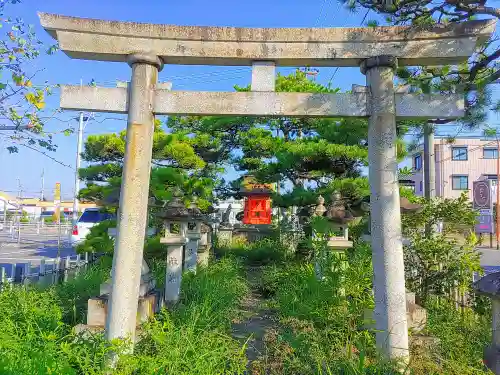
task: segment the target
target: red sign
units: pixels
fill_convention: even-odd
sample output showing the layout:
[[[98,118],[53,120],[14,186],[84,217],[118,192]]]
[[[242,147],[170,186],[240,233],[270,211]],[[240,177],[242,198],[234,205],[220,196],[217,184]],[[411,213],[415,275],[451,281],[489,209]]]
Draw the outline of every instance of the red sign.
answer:
[[[250,196],[245,200],[244,213],[243,224],[255,224],[260,225],[267,224],[271,224],[271,216],[272,218],[271,209],[271,199],[268,197],[264,197],[260,195],[255,196]]]

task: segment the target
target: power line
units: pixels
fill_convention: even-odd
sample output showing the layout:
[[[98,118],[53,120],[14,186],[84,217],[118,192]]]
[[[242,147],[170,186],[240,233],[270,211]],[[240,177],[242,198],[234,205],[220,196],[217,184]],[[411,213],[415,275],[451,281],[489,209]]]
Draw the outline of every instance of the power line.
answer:
[[[23,143],[15,143],[18,145],[32,150],[41,154],[55,162],[63,166],[71,169],[74,170],[74,168],[70,165],[64,163],[51,156],[45,152],[38,149],[29,145],[27,145]],[[5,138],[9,138],[13,141],[15,142],[16,140],[12,138],[8,137],[5,136],[0,134],[0,136],[4,137]]]
[[[340,67],[336,67],[336,68],[333,73],[328,82],[328,87],[331,84],[334,78]],[[360,26],[362,26],[366,19],[370,11],[370,9],[368,9],[365,14],[360,24]]]

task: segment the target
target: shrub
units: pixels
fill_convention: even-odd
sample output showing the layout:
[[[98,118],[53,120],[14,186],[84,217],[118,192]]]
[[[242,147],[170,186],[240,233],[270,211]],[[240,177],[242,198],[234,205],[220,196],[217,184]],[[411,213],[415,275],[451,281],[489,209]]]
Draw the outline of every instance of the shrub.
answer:
[[[415,374],[425,374],[434,373],[455,375],[470,374],[481,374],[490,373],[485,370],[482,360],[484,348],[491,343],[491,328],[489,315],[484,316],[476,314],[470,309],[460,311],[455,308],[454,304],[446,303],[432,299],[427,304],[428,319],[426,329],[426,333],[439,339],[439,343],[431,353],[425,353],[415,352],[411,364],[412,369]]]
[[[260,286],[274,296],[271,306],[276,309],[280,317],[281,329],[279,334],[272,335],[268,342],[269,358],[265,359],[278,369],[271,374],[283,373],[290,374],[391,374],[396,372],[392,370],[393,366],[382,361],[378,358],[373,334],[363,329],[364,309],[373,307],[373,298],[371,294],[371,253],[368,245],[362,244],[348,255],[349,268],[344,269],[338,265],[339,260],[333,257],[328,257],[322,280],[317,278],[313,265],[296,263],[282,267],[268,266],[261,279],[265,286]],[[344,294],[339,292],[343,288]]]
[[[99,289],[101,284],[110,277],[112,259],[109,257],[103,257],[95,264],[90,266],[83,272],[74,278],[53,287],[55,293],[58,299],[58,304],[61,308],[62,316],[62,320],[68,324],[75,325],[84,322],[87,309],[87,302],[90,297],[99,295]]]

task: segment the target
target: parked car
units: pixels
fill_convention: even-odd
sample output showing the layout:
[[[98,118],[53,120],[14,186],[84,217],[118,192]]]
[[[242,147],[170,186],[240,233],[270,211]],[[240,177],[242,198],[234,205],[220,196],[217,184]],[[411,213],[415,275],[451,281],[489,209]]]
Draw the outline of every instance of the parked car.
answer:
[[[102,212],[100,208],[86,208],[80,217],[77,221],[73,228],[71,238],[71,243],[73,246],[83,241],[93,226],[103,221],[115,218],[113,214],[105,212]]]

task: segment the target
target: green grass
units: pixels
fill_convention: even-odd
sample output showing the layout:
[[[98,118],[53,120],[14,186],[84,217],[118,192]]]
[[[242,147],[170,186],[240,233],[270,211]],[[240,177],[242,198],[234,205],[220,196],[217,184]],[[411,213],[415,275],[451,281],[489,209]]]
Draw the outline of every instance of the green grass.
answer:
[[[134,355],[123,355],[114,374],[130,375],[171,374],[242,374],[247,364],[243,346],[230,336],[230,323],[237,315],[239,302],[248,291],[245,280],[240,277],[240,264],[233,259],[225,259],[199,271],[197,275],[190,274],[184,276],[180,303],[170,311],[164,310],[155,318],[142,327],[143,340],[136,346]],[[13,375],[52,374],[107,374],[102,367],[111,351],[124,353],[125,344],[115,342],[110,345],[105,342],[102,334],[88,335],[75,335],[71,327],[83,321],[86,302],[89,297],[97,295],[100,283],[109,277],[110,261],[105,260],[67,283],[46,289],[31,287],[12,287],[0,292],[0,374]],[[164,273],[164,266],[159,261],[152,265],[153,273],[159,274]]]
[[[8,375],[37,374],[73,374],[90,372],[77,372],[72,366],[68,355],[77,348],[74,341],[78,338],[71,332],[71,326],[83,321],[86,299],[90,296],[97,294],[100,284],[109,273],[109,261],[103,260],[69,282],[44,289],[34,287],[14,286],[4,289],[0,294],[0,360],[0,373]],[[94,366],[100,366],[94,355]]]
[[[292,254],[289,248],[284,244],[277,240],[267,239],[268,238],[251,243],[234,243],[230,246],[217,246],[215,249],[216,256],[221,257],[233,256],[239,258],[246,264],[254,266],[263,265],[285,261],[291,258]]]
[[[267,338],[267,353],[262,359],[257,374],[350,374],[397,374],[398,364],[385,362],[379,355],[376,348],[374,332],[363,329],[364,309],[373,308],[373,299],[371,295],[371,253],[367,244],[358,244],[348,254],[349,268],[342,272],[335,257],[329,259],[329,267],[322,281],[317,279],[312,265],[301,262],[291,262],[285,265],[269,265],[264,268],[260,288],[264,295],[271,296],[269,304],[279,315],[279,329]],[[434,374],[488,374],[482,363],[482,351],[491,342],[490,315],[475,314],[471,308],[462,313],[453,306],[432,304],[428,306],[428,322],[425,334],[438,338],[441,342],[431,349],[414,348],[410,365],[404,367],[407,374],[423,375]],[[345,292],[345,297],[338,293],[341,285]]]
[[[228,250],[221,259],[193,274],[184,274],[180,301],[175,307],[162,312],[141,327],[142,340],[137,344],[133,355],[123,354],[124,343],[106,343],[102,335],[74,335],[72,326],[84,321],[87,299],[98,294],[99,284],[109,277],[111,263],[108,257],[67,283],[43,289],[32,286],[7,288],[0,295],[0,374],[12,375],[51,374],[79,374],[104,375],[103,366],[111,350],[122,354],[114,374],[123,375],[178,374],[187,375],[245,374],[247,360],[244,346],[231,336],[231,323],[240,319],[239,304],[249,292],[249,283],[243,277],[243,264],[262,264],[258,290],[268,298],[267,305],[278,317],[278,326],[270,330],[265,337],[266,351],[260,360],[253,363],[253,374],[327,375],[396,374],[396,365],[382,360],[376,349],[374,333],[364,329],[364,309],[373,308],[371,252],[367,244],[358,244],[346,255],[350,266],[343,271],[336,256],[329,258],[323,280],[317,280],[312,264],[294,259],[268,241],[253,245],[258,255],[249,255],[250,250]],[[482,361],[482,350],[491,340],[489,307],[481,314],[468,310],[463,313],[441,302],[428,304],[428,322],[425,334],[439,338],[440,342],[431,350],[413,350],[411,361],[406,373],[418,375],[437,374],[486,374]],[[159,288],[164,288],[165,261],[155,260],[149,263]]]
[[[425,333],[439,339],[439,343],[433,352],[419,358],[420,353],[416,353],[413,363],[415,373],[424,374],[438,373],[459,375],[464,374],[483,374],[488,373],[483,366],[483,349],[491,343],[491,322],[490,314],[486,315],[475,314],[470,308],[462,312],[450,304],[444,303],[437,304],[436,301],[432,301],[427,305],[428,319]]]
[[[131,361],[139,374],[243,374],[247,362],[242,345],[230,336],[231,321],[237,317],[239,303],[249,290],[245,282],[241,277],[239,264],[234,259],[224,259],[208,267],[203,269],[195,275],[191,274],[185,275],[180,304],[171,312],[163,311],[156,319],[145,326],[145,336],[136,349],[136,355],[124,362]]]

